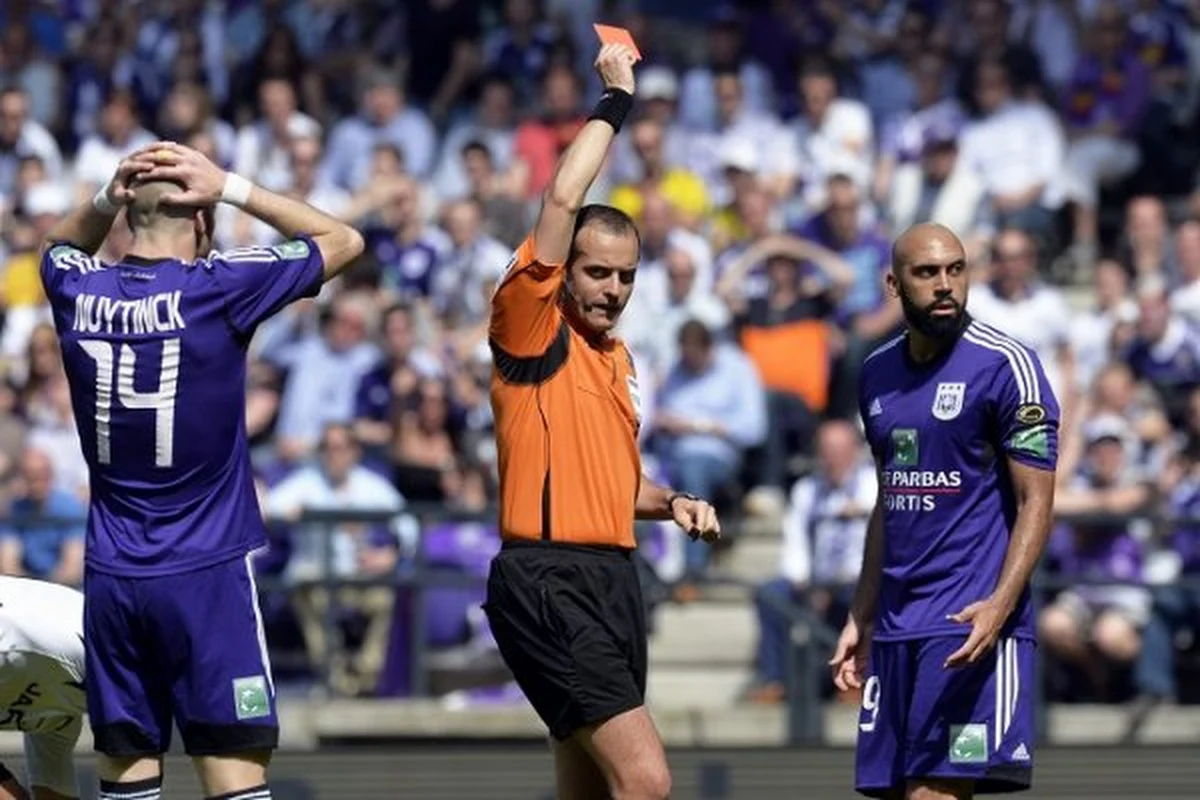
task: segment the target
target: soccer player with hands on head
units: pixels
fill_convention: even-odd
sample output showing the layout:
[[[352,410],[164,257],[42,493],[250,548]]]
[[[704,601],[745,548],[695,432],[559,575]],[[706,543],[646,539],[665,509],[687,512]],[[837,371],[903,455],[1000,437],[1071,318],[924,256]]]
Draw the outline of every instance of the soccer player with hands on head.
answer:
[[[58,333],[80,440],[90,473],[83,616],[87,674],[87,709],[99,758],[100,800],[154,800],[161,795],[162,762],[175,723],[208,798],[227,800],[266,800],[272,796],[266,782],[267,765],[279,739],[274,690],[250,554],[266,544],[266,531],[255,493],[245,429],[246,350],[258,324],[295,299],[310,297],[363,251],[360,233],[316,209],[225,172],[194,149],[159,141],[124,158],[108,186],[53,227],[43,246],[40,271]],[[282,233],[285,243],[212,253],[214,205],[231,203]],[[122,208],[133,238],[128,253],[116,264],[94,258]]]

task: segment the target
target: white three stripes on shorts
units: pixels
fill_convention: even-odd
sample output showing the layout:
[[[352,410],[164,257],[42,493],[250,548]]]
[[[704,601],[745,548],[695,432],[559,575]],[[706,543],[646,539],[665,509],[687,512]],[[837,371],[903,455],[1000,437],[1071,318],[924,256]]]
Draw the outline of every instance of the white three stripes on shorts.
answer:
[[[1012,638],[998,640],[996,647],[994,734],[993,750],[998,751],[1015,715],[1020,686],[1020,680],[1017,656],[1017,640]]]

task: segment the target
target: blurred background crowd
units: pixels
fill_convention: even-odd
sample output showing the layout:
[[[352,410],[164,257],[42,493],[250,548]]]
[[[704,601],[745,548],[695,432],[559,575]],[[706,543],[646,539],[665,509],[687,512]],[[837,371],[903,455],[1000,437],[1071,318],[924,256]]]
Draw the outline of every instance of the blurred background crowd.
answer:
[[[0,464],[8,521],[0,531],[0,570],[78,583],[82,567],[81,528],[37,519],[82,515],[88,482],[35,258],[41,233],[109,178],[122,155],[158,137],[185,142],[262,186],[293,195],[359,226],[368,240],[365,257],[315,300],[297,303],[260,328],[252,344],[246,418],[274,542],[258,566],[289,589],[268,606],[272,645],[296,644],[299,675],[333,651],[329,680],[344,694],[405,694],[408,629],[422,624],[432,647],[486,652],[489,641],[475,589],[435,589],[414,623],[410,594],[364,580],[331,592],[318,582],[327,572],[351,580],[401,575],[415,560],[481,576],[498,542],[488,509],[495,499],[486,326],[489,293],[530,225],[559,155],[586,118],[596,97],[594,20],[629,26],[642,51],[635,107],[590,198],[628,211],[643,233],[642,264],[621,331],[637,355],[647,467],[679,489],[715,498],[726,516],[782,530],[777,578],[756,588],[761,634],[748,701],[775,702],[786,695],[784,603],[800,603],[839,626],[857,570],[876,479],[859,434],[856,383],[863,356],[898,328],[902,312],[883,290],[892,234],[931,219],[954,228],[968,245],[973,281],[968,311],[1024,341],[1039,354],[1064,409],[1057,524],[1046,569],[1067,589],[1050,595],[1039,618],[1056,698],[1153,703],[1181,698],[1176,679],[1200,616],[1200,559],[1200,404],[1200,47],[1200,2],[1190,0],[751,0],[730,4],[669,0],[6,0],[0,7]],[[723,558],[652,525],[645,532],[646,578],[656,600],[691,603],[724,580]],[[225,206],[216,229],[219,248],[277,243],[275,232]],[[395,512],[392,523],[336,525],[331,539],[302,515],[317,508]],[[119,259],[129,235],[119,220],[101,255]],[[1144,586],[1096,586],[1108,578]]]

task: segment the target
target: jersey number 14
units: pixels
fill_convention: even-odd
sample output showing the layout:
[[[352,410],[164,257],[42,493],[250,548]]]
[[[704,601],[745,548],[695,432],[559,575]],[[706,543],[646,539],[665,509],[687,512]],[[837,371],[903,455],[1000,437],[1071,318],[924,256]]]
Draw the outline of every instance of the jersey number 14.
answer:
[[[168,468],[173,465],[173,442],[175,403],[178,385],[180,358],[180,338],[163,340],[157,392],[141,392],[134,389],[136,354],[129,344],[120,344],[119,357],[114,360],[114,346],[108,342],[100,340],[80,340],[79,345],[96,364],[95,405],[95,423],[97,442],[97,458],[100,464],[111,464],[111,427],[115,382],[116,399],[123,408],[154,411],[155,417],[155,467]]]

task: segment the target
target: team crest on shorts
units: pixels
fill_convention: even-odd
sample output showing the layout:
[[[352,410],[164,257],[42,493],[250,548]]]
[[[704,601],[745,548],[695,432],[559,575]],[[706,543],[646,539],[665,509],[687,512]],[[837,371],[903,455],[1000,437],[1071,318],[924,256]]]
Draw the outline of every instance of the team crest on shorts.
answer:
[[[985,724],[972,723],[974,724],[956,725],[950,726],[949,739],[949,761],[953,764],[986,764],[988,760],[988,728]]]
[[[957,418],[962,410],[964,401],[966,384],[962,382],[938,383],[932,407],[932,415],[939,420],[951,420]]]
[[[233,680],[233,689],[236,715],[238,720],[250,719],[269,716],[271,712],[268,688],[264,676],[259,675],[239,678]]]

